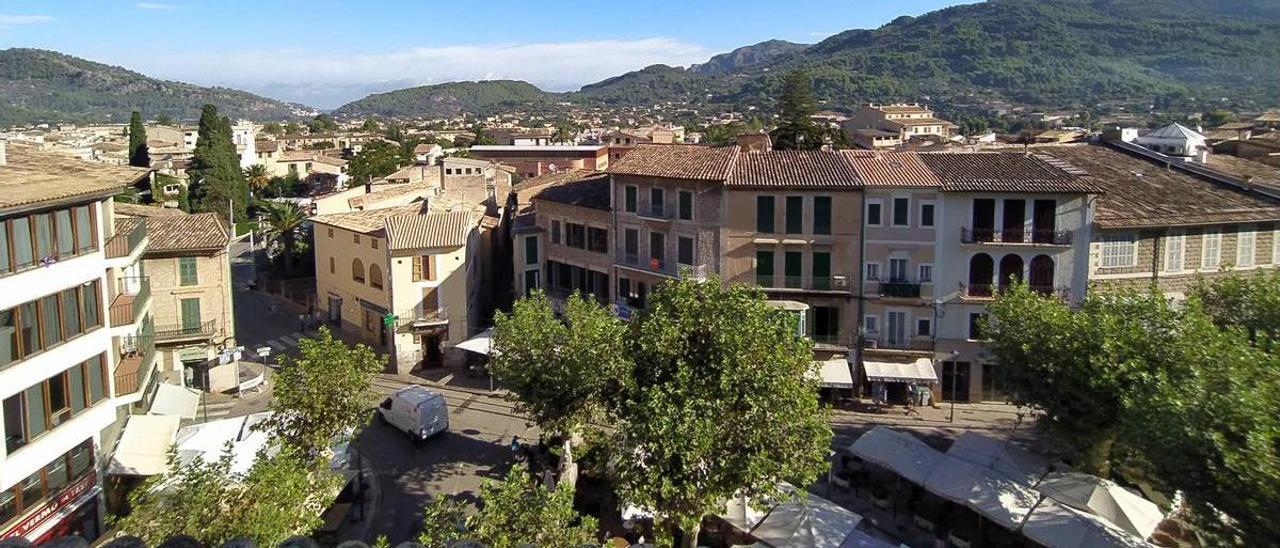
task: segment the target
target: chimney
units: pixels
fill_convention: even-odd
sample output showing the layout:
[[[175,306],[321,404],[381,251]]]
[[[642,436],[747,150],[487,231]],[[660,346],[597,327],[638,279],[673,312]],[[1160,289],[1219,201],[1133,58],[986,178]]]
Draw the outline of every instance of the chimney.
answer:
[[[7,165],[7,153],[6,155],[7,141],[0,138],[0,166]]]
[[[768,152],[772,150],[772,145],[771,140],[768,134],[762,130],[757,133],[744,133],[737,136],[737,144],[748,152]]]

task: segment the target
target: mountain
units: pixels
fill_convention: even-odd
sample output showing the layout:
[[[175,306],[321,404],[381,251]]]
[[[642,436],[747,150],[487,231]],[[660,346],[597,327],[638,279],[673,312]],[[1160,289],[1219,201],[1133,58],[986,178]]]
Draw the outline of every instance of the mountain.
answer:
[[[774,39],[748,46],[741,47],[724,54],[715,55],[703,64],[696,64],[690,67],[689,71],[695,74],[706,76],[710,76],[728,73],[775,59],[784,55],[798,52],[806,49],[808,45]]]
[[[217,87],[203,87],[185,83],[155,79],[120,67],[106,65],[55,52],[35,49],[12,48],[0,50],[0,126],[41,122],[127,122],[132,110],[141,110],[148,119],[163,114],[177,120],[196,120],[204,103],[217,105],[220,113],[235,119],[244,118],[259,120],[292,118],[306,111],[308,107],[271,99],[232,89]]]
[[[356,117],[373,116],[398,117],[444,117],[466,112],[485,115],[513,108],[530,108],[547,107],[562,99],[560,94],[546,92],[526,82],[510,80],[453,82],[415,87],[370,95],[362,99],[346,104],[334,111],[336,115]]]

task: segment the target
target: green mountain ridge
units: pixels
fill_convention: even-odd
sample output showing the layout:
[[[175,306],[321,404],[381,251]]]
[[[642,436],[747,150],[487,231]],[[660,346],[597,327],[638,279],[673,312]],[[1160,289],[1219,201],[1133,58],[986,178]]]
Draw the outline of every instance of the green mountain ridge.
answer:
[[[294,118],[309,107],[263,97],[239,90],[219,87],[203,87],[180,82],[155,79],[127,69],[86,60],[56,52],[36,49],[11,48],[0,50],[0,127],[41,122],[128,122],[131,110],[141,110],[145,117],[153,119],[162,114],[177,120],[195,120],[204,104],[211,103],[218,107],[219,112],[234,119],[275,120]]]
[[[420,86],[371,95],[342,106],[334,111],[335,115],[356,117],[375,116],[397,117],[414,116],[439,117],[456,115],[462,113],[488,114],[511,108],[531,108],[546,107],[561,99],[562,94],[546,92],[527,82],[512,80],[488,80],[456,82]]]

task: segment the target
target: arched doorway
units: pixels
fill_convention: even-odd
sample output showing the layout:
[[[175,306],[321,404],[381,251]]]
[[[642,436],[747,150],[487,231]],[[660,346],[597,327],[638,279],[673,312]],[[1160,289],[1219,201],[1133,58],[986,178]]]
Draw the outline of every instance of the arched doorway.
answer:
[[[1013,254],[1009,254],[1004,256],[1000,262],[999,269],[998,287],[1002,291],[1008,288],[1011,284],[1023,281],[1023,260],[1019,255]]]
[[[1038,255],[1030,261],[1029,284],[1032,290],[1046,295],[1051,294],[1054,290],[1054,273],[1055,267],[1053,259],[1046,255]]]
[[[980,253],[971,257],[969,268],[967,292],[968,296],[983,297],[988,297],[992,295],[992,279],[994,267],[994,262],[991,256],[984,253]]]

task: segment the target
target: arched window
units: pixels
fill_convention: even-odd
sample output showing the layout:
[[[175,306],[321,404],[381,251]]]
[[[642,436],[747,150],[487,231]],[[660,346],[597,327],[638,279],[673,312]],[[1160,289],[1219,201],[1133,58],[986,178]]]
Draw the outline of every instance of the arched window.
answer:
[[[1019,255],[1013,254],[1008,254],[1001,259],[999,269],[998,286],[1000,290],[1004,290],[1012,284],[1023,281],[1023,260]]]
[[[1054,273],[1055,267],[1053,259],[1046,255],[1038,255],[1031,260],[1029,271],[1029,284],[1031,289],[1043,294],[1051,294],[1054,290]]]
[[[365,283],[365,274],[363,264],[358,258],[353,260],[352,267],[352,280],[361,284]]]
[[[993,259],[988,255],[984,253],[980,253],[973,256],[970,261],[969,269],[967,293],[970,296],[981,297],[988,297],[992,295],[992,281],[994,265]]]
[[[369,268],[369,276],[368,280],[371,287],[375,289],[383,289],[383,276],[380,267],[376,264],[371,264]]]

